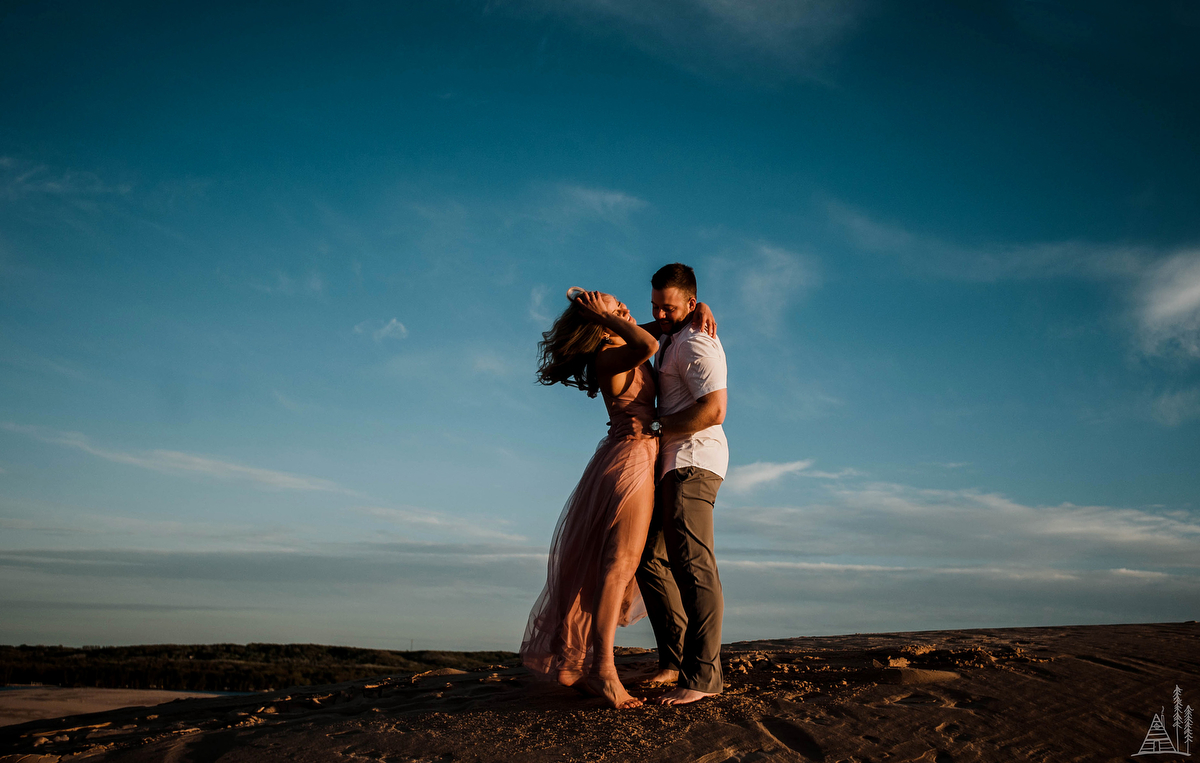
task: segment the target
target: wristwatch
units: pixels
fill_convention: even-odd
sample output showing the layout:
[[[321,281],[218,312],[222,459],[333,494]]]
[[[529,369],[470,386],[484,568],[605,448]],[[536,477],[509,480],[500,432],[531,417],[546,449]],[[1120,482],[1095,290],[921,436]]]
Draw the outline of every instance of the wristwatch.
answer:
[[[651,435],[657,437],[661,436],[662,432],[662,425],[660,419],[655,419],[650,423],[649,428]]]

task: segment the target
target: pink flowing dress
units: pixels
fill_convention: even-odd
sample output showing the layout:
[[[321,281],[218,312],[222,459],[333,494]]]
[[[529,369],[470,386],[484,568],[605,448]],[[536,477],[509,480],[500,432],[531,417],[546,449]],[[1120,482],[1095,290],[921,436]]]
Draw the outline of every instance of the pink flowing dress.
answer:
[[[614,550],[615,539],[612,530],[618,518],[632,511],[652,511],[658,440],[649,433],[649,425],[655,416],[655,384],[649,364],[638,367],[627,390],[618,397],[603,396],[610,418],[608,435],[602,440],[561,513],[550,548],[546,586],[531,611],[520,652],[524,665],[536,672],[555,675],[562,669],[588,671],[594,657],[591,630],[597,588]],[[646,615],[636,581],[631,580],[624,594],[619,623],[626,626]]]

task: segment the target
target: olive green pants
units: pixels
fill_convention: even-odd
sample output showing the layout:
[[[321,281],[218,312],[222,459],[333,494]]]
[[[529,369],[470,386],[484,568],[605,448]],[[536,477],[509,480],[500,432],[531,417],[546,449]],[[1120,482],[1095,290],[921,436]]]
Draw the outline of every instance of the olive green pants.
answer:
[[[719,693],[723,687],[720,658],[723,597],[713,549],[713,507],[722,478],[710,471],[695,466],[672,470],[656,486],[655,507],[644,552],[636,577],[657,642],[660,668],[679,670],[681,687],[708,693]]]

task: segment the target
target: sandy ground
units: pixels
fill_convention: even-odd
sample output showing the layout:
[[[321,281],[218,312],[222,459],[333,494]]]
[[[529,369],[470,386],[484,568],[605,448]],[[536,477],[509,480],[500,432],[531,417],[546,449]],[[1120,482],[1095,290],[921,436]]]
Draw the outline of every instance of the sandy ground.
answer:
[[[1184,704],[1200,709],[1200,626],[1194,623],[1001,629],[801,638],[731,644],[723,652],[728,684],[725,694],[685,708],[647,707],[623,712],[604,708],[601,702],[535,679],[525,669],[500,667],[467,673],[449,670],[242,697],[185,700],[149,708],[131,708],[0,728],[0,763],[53,763],[76,760],[121,762],[234,763],[241,761],[523,761],[638,761],[642,763],[756,763],[762,761],[820,761],[830,763],[962,763],[968,761],[1125,761],[1186,760],[1173,754],[1136,757],[1154,715],[1165,707],[1170,731],[1173,688],[1181,687]],[[653,653],[626,650],[617,660],[628,684],[650,673],[655,664]],[[660,690],[640,689],[634,692],[649,698]]]
[[[39,720],[94,713],[134,706],[150,706],[173,701],[177,699],[210,698],[217,695],[210,693],[200,693],[145,690],[80,688],[46,687],[17,688],[0,691],[0,726],[5,726]]]

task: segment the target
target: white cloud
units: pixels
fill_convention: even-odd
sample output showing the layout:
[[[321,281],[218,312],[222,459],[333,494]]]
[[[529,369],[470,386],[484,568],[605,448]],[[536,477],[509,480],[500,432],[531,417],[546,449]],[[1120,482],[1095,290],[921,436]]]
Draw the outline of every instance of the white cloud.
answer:
[[[811,459],[784,463],[759,462],[747,465],[733,467],[729,472],[724,484],[728,490],[739,491],[748,491],[768,483],[776,481],[786,475],[800,472],[809,468],[814,463]]]
[[[404,338],[408,336],[408,331],[406,327],[394,317],[373,333],[373,338],[377,341],[381,341],[388,338]]]
[[[1144,277],[1138,291],[1139,310],[1145,350],[1149,353],[1179,352],[1192,357],[1200,357],[1200,251],[1191,250],[1175,254],[1152,266]]]
[[[387,339],[402,339],[408,336],[408,329],[397,318],[393,317],[389,321],[373,320],[364,321],[354,326],[354,334],[369,334],[377,342],[381,342]]]
[[[740,294],[746,312],[755,317],[755,325],[761,330],[769,334],[778,329],[788,306],[804,295],[807,290],[819,285],[820,279],[815,264],[809,259],[784,249],[764,243],[759,243],[752,259],[740,266],[741,273]]]
[[[177,451],[157,450],[130,452],[105,449],[92,445],[83,434],[71,432],[59,432],[42,428],[5,422],[0,424],[1,429],[30,436],[40,441],[77,449],[106,460],[168,474],[193,474],[221,480],[233,480],[249,482],[266,487],[284,490],[317,491],[356,495],[353,491],[347,490],[328,480],[247,466]]]

